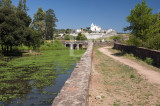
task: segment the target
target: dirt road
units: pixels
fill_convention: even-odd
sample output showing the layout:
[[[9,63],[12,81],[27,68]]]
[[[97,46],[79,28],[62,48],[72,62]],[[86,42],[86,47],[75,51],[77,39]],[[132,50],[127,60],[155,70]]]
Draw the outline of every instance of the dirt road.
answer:
[[[124,58],[112,55],[114,54],[112,53],[107,49],[112,47],[102,47],[104,48],[99,48],[99,51],[108,56],[120,62],[133,68],[136,69],[139,74],[144,76],[150,83],[158,84],[160,88],[160,73],[153,70],[147,68],[143,66],[142,66],[139,64],[131,60]]]

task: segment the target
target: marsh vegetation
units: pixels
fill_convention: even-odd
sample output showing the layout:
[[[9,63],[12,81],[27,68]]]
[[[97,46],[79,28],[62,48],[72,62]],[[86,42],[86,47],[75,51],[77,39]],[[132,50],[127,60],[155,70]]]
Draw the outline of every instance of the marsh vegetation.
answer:
[[[51,105],[52,102],[54,98],[60,90],[64,83],[70,75],[70,74],[73,70],[76,64],[80,59],[80,58],[85,51],[86,50],[44,50],[46,51],[41,51],[42,55],[31,56],[19,57],[7,57],[1,56],[0,61],[0,105],[8,104],[12,105],[16,104],[27,105]]]

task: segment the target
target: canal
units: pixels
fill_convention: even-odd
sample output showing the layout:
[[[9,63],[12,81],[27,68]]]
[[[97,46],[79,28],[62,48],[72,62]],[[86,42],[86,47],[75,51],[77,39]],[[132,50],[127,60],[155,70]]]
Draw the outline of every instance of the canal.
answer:
[[[42,51],[42,55],[31,56],[19,57],[1,57],[0,60],[0,105],[9,106],[37,106],[41,105],[45,106],[49,106],[53,103],[52,102],[57,95],[59,93],[65,82],[70,76],[77,62],[78,62],[85,51],[86,50],[52,50],[48,51]]]

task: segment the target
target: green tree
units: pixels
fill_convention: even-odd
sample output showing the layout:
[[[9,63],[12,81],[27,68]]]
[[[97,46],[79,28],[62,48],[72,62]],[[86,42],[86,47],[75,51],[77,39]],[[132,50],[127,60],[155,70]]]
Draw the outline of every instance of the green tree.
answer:
[[[86,27],[86,31],[90,31],[90,27]]]
[[[46,16],[45,20],[46,26],[45,31],[46,39],[48,40],[53,39],[53,35],[56,25],[55,23],[58,22],[58,18],[57,20],[55,13],[54,14],[54,10],[50,9],[47,11],[46,12]]]
[[[22,11],[18,11],[17,10],[16,15],[23,23],[26,27],[29,27],[30,24],[32,20],[31,20],[30,16],[28,16],[26,12]]]
[[[72,31],[72,29],[67,28],[65,32],[66,34],[70,34]]]
[[[131,12],[129,16],[127,18],[127,22],[131,23],[130,24],[130,26],[123,29],[126,30],[124,31],[130,30],[133,35],[140,38],[141,40],[146,41],[147,37],[148,39],[147,35],[148,35],[147,33],[151,25],[153,25],[153,23],[152,8],[148,7],[148,6],[145,0],[142,0],[142,3],[140,4],[138,3],[132,11],[131,9]]]
[[[83,34],[79,33],[76,39],[77,40],[87,40],[87,37]]]
[[[76,38],[74,36],[70,35],[66,35],[64,38],[64,40],[75,40]]]
[[[12,1],[10,0],[1,0],[1,6],[4,7],[12,8]]]
[[[25,26],[23,25],[23,21],[20,20],[16,15],[14,11],[9,8],[1,8],[0,11],[0,18],[1,16],[0,21],[0,37],[2,50],[9,51],[9,50],[12,51],[12,47],[14,46],[18,46],[22,44],[25,40],[24,38],[24,34]]]
[[[34,15],[33,24],[35,29],[41,32],[43,40],[44,39],[46,39],[45,34],[46,23],[45,22],[45,13],[42,8],[41,6],[36,13]]]
[[[2,6],[2,0],[0,0],[0,9]]]
[[[29,28],[25,31],[26,39],[25,45],[31,47],[33,47],[34,51],[35,50],[40,47],[40,46],[42,43],[41,32],[34,29]]]
[[[26,13],[28,10],[28,8],[26,4],[26,0],[19,0],[19,3],[17,7],[17,10],[22,11],[24,11]]]

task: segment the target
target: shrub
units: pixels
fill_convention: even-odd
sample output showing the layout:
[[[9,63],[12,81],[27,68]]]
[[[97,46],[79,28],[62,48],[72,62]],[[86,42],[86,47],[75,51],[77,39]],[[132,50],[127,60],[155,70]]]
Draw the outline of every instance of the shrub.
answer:
[[[52,43],[44,42],[44,45],[41,45],[40,50],[59,50],[66,49],[66,47],[59,41],[55,40],[55,41],[50,42]]]
[[[151,65],[153,64],[153,59],[151,58],[147,58],[146,57],[145,62]]]
[[[135,46],[142,46],[142,40],[141,42],[140,38],[136,37],[132,35],[131,35],[128,41],[127,42],[128,45]]]
[[[135,76],[136,75],[132,74],[131,73],[130,78],[135,78]]]
[[[87,37],[83,34],[79,33],[76,39],[77,40],[87,40]]]
[[[160,50],[160,34],[158,34],[152,37],[148,38],[148,40],[146,41],[144,46],[148,48],[153,49]]]
[[[113,36],[113,40],[120,40],[122,38],[119,36]]]

